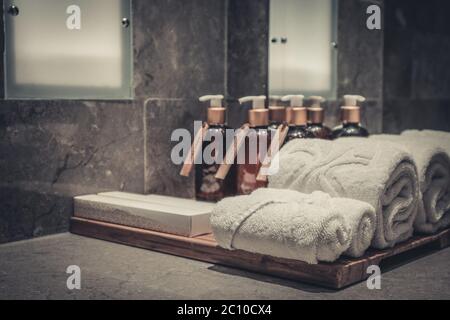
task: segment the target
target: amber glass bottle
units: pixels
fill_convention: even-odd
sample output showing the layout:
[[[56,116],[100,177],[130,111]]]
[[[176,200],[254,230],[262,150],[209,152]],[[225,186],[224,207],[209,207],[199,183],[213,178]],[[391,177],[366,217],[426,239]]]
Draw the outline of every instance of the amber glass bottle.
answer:
[[[356,104],[359,102],[364,102],[365,98],[361,96],[357,95],[344,95],[344,104],[341,108],[342,125],[338,126],[333,130],[332,137],[334,139],[345,137],[369,137],[369,131],[361,125],[361,116],[360,107]]]
[[[282,101],[290,101],[290,107],[286,108],[286,122],[288,123],[289,127],[288,133],[285,142],[286,143],[292,140],[297,139],[313,138],[314,137],[307,129],[307,109],[303,105],[304,95],[289,95],[282,98]]]
[[[312,137],[322,139],[331,140],[332,136],[332,130],[328,127],[323,124],[324,122],[325,114],[324,110],[321,106],[321,103],[326,100],[319,96],[313,96],[309,98],[312,102],[311,106],[308,109],[308,124],[307,129],[309,133]]]
[[[281,100],[281,96],[270,96],[269,115],[269,130],[275,132],[278,128],[279,126],[285,122],[286,122],[286,108],[283,106],[278,105],[278,101]]]
[[[265,96],[260,96],[258,97],[246,97],[239,100],[241,104],[249,101],[253,101],[253,109],[249,111],[249,120],[250,130],[245,140],[245,159],[244,163],[239,163],[241,159],[238,154],[237,175],[236,179],[237,183],[237,195],[249,194],[256,189],[263,187],[267,187],[267,182],[259,181],[256,179],[261,166],[261,160],[265,156],[259,146],[264,145],[266,150],[269,150],[270,140],[270,132],[268,128],[269,124],[269,110],[264,107]]]
[[[207,122],[209,126],[206,132],[202,145],[202,153],[207,147],[211,152],[211,159],[202,159],[202,163],[196,165],[195,183],[196,187],[196,198],[199,200],[216,202],[224,198],[235,194],[235,166],[232,166],[228,175],[224,180],[216,179],[215,175],[224,157],[227,148],[225,139],[226,137],[226,109],[221,106],[221,101],[224,96],[205,96],[200,98],[201,101],[211,101],[211,106],[208,110],[207,118]],[[218,154],[216,154],[216,150],[221,150]]]

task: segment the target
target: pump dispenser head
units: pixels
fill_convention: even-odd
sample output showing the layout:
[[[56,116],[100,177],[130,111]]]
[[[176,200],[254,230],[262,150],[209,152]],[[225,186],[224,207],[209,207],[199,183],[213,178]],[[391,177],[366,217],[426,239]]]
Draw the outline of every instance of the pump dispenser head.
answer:
[[[223,107],[222,104],[224,97],[223,95],[206,95],[199,98],[199,101],[203,102],[210,101],[210,107],[208,108],[207,115],[207,123],[210,124],[222,125],[225,124],[226,120],[226,108]]]
[[[304,95],[289,95],[282,97],[281,101],[288,102],[289,100],[291,108],[292,107],[305,107],[303,106],[304,98],[305,98]]]
[[[360,106],[358,106],[358,102],[363,102],[366,100],[364,96],[358,95],[344,95],[344,104],[341,108],[342,117],[342,121],[344,124],[349,123],[360,123],[361,119],[361,117]]]
[[[269,110],[265,108],[265,104],[266,96],[250,96],[244,97],[239,99],[239,103],[242,104],[248,102],[252,102],[252,109],[248,113],[249,123],[251,127],[268,126],[269,122]]]
[[[303,106],[304,96],[302,95],[287,95],[280,100],[290,102],[290,107],[286,111],[286,116],[288,124],[296,126],[302,126],[307,124],[307,109]]]
[[[321,103],[325,101],[324,97],[318,96],[313,96],[309,97],[309,99],[311,101],[311,105],[308,109],[308,114],[309,122],[314,124],[318,124],[323,123],[324,119],[324,110],[321,106]]]

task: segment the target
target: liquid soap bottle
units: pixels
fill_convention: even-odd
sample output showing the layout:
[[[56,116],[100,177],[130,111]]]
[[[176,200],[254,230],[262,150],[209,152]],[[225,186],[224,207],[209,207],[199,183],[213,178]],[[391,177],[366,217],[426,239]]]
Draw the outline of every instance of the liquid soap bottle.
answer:
[[[198,98],[202,102],[211,102],[207,112],[207,120],[208,128],[205,133],[202,145],[202,155],[209,154],[211,159],[202,158],[202,164],[197,164],[195,177],[196,187],[196,198],[200,200],[216,202],[224,198],[235,194],[235,167],[233,166],[227,176],[224,180],[216,179],[215,175],[224,157],[226,150],[226,134],[225,132],[228,127],[226,125],[226,109],[222,105],[223,95],[209,95]],[[207,152],[204,151],[208,148]]]
[[[323,124],[325,115],[324,109],[321,107],[321,103],[325,101],[324,97],[316,96],[312,96],[308,98],[311,102],[311,106],[308,109],[308,122],[307,131],[311,134],[313,138],[317,138],[322,139],[331,140],[332,130]]]
[[[269,111],[269,130],[274,131],[276,131],[280,125],[284,123],[286,120],[286,108],[283,106],[278,105],[278,101],[280,101],[282,97],[278,96],[270,96]]]
[[[267,181],[257,181],[258,172],[262,164],[260,160],[265,158],[265,154],[262,154],[263,150],[261,150],[260,146],[265,146],[266,152],[269,148],[270,142],[270,132],[268,128],[269,124],[269,110],[265,108],[265,96],[250,96],[239,99],[240,104],[243,104],[247,102],[252,102],[252,109],[248,111],[248,121],[250,129],[245,139],[245,143],[244,148],[245,152],[244,157],[240,157],[239,152],[237,159],[237,195],[249,194],[256,189],[263,187],[267,187]]]
[[[289,126],[289,128],[286,139],[286,143],[294,139],[312,138],[313,136],[307,129],[307,109],[303,105],[304,95],[289,95],[283,97],[282,101],[290,101],[290,107],[286,108],[286,120]]]
[[[358,106],[358,102],[363,102],[366,100],[363,96],[357,95],[344,95],[344,104],[341,108],[342,125],[339,126],[334,129],[332,137],[335,139],[343,137],[368,137],[369,135],[368,130],[361,126],[361,113],[360,106]]]

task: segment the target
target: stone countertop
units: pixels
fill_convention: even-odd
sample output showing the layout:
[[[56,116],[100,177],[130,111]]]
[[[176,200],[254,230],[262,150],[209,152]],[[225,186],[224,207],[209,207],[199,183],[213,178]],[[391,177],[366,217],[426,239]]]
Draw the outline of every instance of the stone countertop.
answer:
[[[337,291],[219,266],[187,259],[65,233],[42,238],[0,245],[0,299],[450,299],[450,248],[423,256],[382,274],[381,290],[368,290],[365,282]],[[81,290],[68,290],[66,284],[67,279],[66,268],[70,265],[78,265],[81,269]]]

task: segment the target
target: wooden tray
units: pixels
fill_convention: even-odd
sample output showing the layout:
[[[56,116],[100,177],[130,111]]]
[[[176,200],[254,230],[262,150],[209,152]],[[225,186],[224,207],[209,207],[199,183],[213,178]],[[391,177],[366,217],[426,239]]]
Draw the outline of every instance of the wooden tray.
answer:
[[[391,249],[381,250],[369,250],[364,257],[353,259],[341,258],[333,263],[320,263],[316,265],[310,265],[304,262],[262,255],[239,250],[231,251],[219,247],[212,234],[191,238],[146,230],[74,217],[71,221],[71,233],[138,247],[221,265],[229,266],[288,279],[310,283],[335,289],[339,289],[364,280],[369,276],[366,272],[369,265],[379,265],[383,268],[389,266],[389,258],[399,258],[404,261],[406,257],[401,258],[403,254],[414,254],[415,249],[420,249],[428,251],[447,247],[450,242],[450,228],[430,236],[417,236]]]

